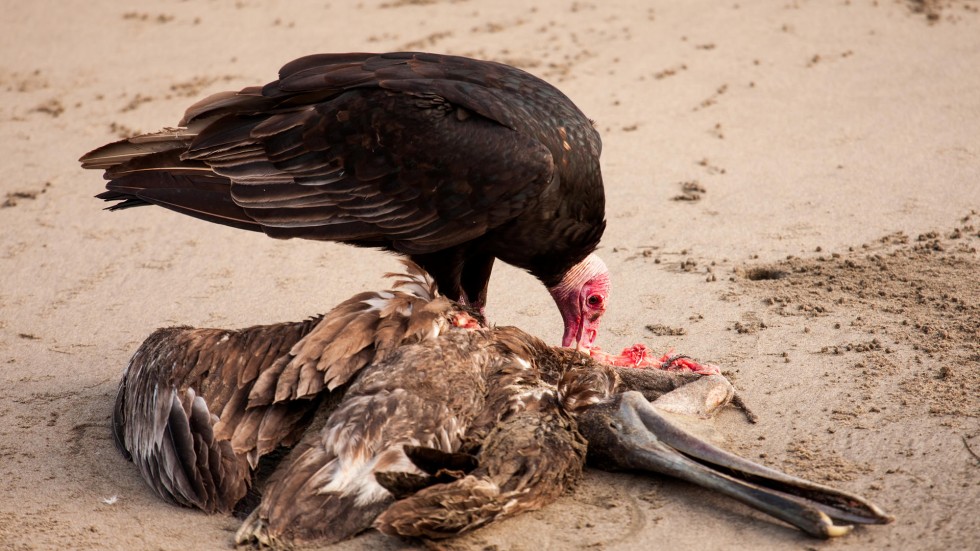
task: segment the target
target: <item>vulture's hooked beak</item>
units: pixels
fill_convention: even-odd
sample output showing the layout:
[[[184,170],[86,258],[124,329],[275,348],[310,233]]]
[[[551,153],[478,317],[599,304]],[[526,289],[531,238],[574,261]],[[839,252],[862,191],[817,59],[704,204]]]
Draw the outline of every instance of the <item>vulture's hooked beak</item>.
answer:
[[[589,328],[591,329],[584,329],[579,331],[576,347],[577,351],[589,357],[594,346],[594,342],[599,331]]]
[[[886,524],[894,519],[875,505],[861,497],[804,480],[749,461],[714,446],[693,436],[660,414],[640,393],[631,391],[618,394],[608,401],[593,406],[579,417],[580,429],[589,442],[588,461],[596,467],[655,472],[682,479],[729,496],[794,526],[815,537],[828,538],[848,534],[855,524]]]

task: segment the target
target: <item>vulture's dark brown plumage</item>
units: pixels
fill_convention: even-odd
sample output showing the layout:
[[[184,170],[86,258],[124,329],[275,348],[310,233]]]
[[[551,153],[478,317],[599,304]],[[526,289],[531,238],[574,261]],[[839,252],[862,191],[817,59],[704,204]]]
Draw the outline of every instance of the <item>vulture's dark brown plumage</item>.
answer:
[[[551,290],[566,323],[565,345],[591,346],[608,291],[607,269],[593,253],[604,230],[604,195],[599,163],[601,140],[587,117],[558,89],[525,72],[503,64],[453,56],[404,52],[384,54],[320,54],[297,59],[281,68],[279,79],[266,85],[212,96],[189,108],[179,127],[102,146],[81,158],[84,168],[104,169],[107,190],[98,197],[117,202],[114,209],[153,204],[205,220],[283,238],[298,237],[382,248],[407,255],[434,277],[444,295],[482,309],[494,258],[530,271]]]
[[[574,350],[552,347],[514,327],[486,327],[478,313],[438,295],[431,279],[414,269],[392,291],[359,294],[322,317],[300,323],[227,331],[181,328],[157,331],[135,354],[122,381],[113,418],[119,444],[139,466],[150,487],[169,500],[210,511],[230,511],[240,504],[257,462],[277,447],[297,443],[264,486],[261,500],[237,532],[237,543],[276,546],[340,541],[372,526],[391,535],[436,539],[454,536],[553,501],[577,479],[588,457],[601,467],[662,471],[728,494],[823,538],[848,531],[830,519],[854,523],[881,523],[891,519],[860,497],[826,488],[748,462],[692,438],[660,415],[646,399],[662,400],[697,387],[697,407],[725,404],[732,389],[721,376],[606,366]]]

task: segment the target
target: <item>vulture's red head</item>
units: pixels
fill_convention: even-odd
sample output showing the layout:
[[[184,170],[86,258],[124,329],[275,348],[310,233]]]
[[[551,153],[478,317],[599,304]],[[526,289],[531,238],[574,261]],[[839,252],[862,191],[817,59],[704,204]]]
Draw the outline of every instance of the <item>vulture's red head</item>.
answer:
[[[601,318],[605,311],[610,286],[608,269],[603,261],[595,254],[591,254],[570,269],[563,277],[559,284],[549,289],[561,313],[564,323],[564,332],[562,345],[566,347],[575,347],[579,350],[587,353],[592,347],[597,336]]]

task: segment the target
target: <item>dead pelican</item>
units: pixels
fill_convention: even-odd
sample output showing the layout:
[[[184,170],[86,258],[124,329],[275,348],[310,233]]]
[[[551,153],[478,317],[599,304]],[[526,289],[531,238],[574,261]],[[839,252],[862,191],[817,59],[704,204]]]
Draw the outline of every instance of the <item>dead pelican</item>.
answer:
[[[261,501],[238,531],[236,542],[277,546],[342,540],[370,527],[404,537],[445,538],[551,502],[579,476],[587,457],[598,467],[655,471],[680,477],[730,495],[819,537],[841,536],[854,523],[883,523],[892,520],[876,506],[859,497],[788,476],[733,456],[694,438],[658,414],[647,399],[667,400],[685,391],[690,399],[679,401],[701,411],[725,404],[732,390],[723,377],[650,369],[634,370],[603,365],[573,350],[551,347],[513,327],[484,327],[477,314],[436,295],[433,283],[416,270],[391,292],[359,294],[319,320],[229,332],[181,329],[153,335],[134,357],[121,386],[114,421],[120,442],[139,465],[150,486],[173,501],[211,511],[228,511],[238,502],[259,458],[279,445],[290,445],[311,421],[313,407],[330,416],[320,429],[310,429],[267,482]],[[340,404],[316,404],[325,395],[340,396]],[[212,331],[212,340],[192,338],[194,331]],[[214,356],[229,359],[218,368]],[[236,491],[215,490],[233,485]]]
[[[395,284],[406,289],[357,295],[334,308],[329,314],[298,323],[286,323],[235,330],[176,327],[156,330],[135,352],[120,382],[113,414],[114,437],[118,448],[138,466],[145,480],[164,500],[210,512],[230,512],[245,495],[251,484],[251,476],[260,459],[281,446],[292,447],[304,433],[325,396],[324,386],[334,389],[367,364],[408,342],[439,334],[449,320],[440,317],[431,298],[435,290],[419,286],[432,284],[419,275]],[[318,369],[331,366],[331,378],[324,379]]]

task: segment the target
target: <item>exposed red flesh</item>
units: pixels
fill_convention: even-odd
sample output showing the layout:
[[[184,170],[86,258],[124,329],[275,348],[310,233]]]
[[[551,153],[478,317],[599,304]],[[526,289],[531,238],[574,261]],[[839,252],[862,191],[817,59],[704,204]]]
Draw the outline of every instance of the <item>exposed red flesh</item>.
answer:
[[[476,318],[465,312],[457,312],[454,316],[452,321],[454,326],[460,328],[471,330],[475,330],[482,327],[481,323]]]
[[[712,364],[701,364],[686,356],[669,352],[659,357],[655,356],[644,344],[640,343],[623,349],[619,355],[614,355],[603,352],[597,347],[593,347],[590,352],[592,357],[599,362],[620,367],[647,368],[670,370],[685,370],[704,375],[720,374],[720,368]]]

